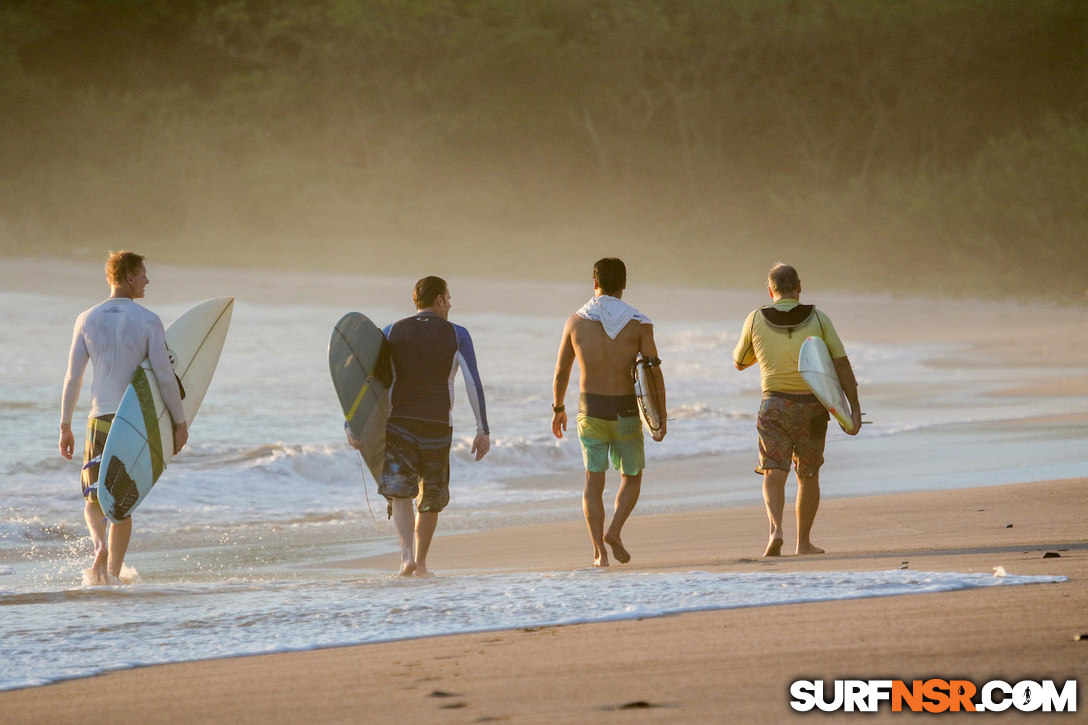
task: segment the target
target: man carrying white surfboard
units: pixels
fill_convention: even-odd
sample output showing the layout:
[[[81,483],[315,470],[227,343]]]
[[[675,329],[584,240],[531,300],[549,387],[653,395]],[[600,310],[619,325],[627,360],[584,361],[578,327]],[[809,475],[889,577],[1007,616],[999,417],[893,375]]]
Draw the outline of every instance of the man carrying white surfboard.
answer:
[[[83,312],[76,320],[63,391],[59,446],[62,457],[72,459],[75,442],[71,425],[87,364],[91,362],[94,369],[84,462],[81,480],[85,506],[84,517],[94,546],[95,558],[87,580],[93,584],[107,584],[118,579],[131,536],[132,518],[110,525],[107,538],[107,521],[98,501],[97,490],[99,471],[97,460],[101,455],[113,416],[136,370],[145,358],[150,360],[160,391],[175,424],[175,453],[185,445],[188,435],[180,390],[169,360],[163,324],[158,316],[135,302],[144,296],[149,281],[143,257],[130,251],[111,252],[106,262],[106,275],[112,292],[107,300]]]
[[[648,371],[656,399],[651,407],[662,414],[652,437],[660,442],[666,435],[665,391],[651,320],[620,298],[626,286],[626,267],[620,259],[604,258],[594,265],[594,298],[567,319],[559,349],[553,385],[553,436],[561,439],[568,423],[564,402],[573,363],[577,359],[580,365],[580,389],[578,430],[586,471],[583,508],[594,551],[594,566],[609,567],[606,543],[620,563],[627,563],[631,557],[621,541],[621,530],[639,498],[643,470],[645,466],[644,441],[632,369],[639,355],[649,362]],[[606,533],[603,494],[610,457],[613,466],[621,470],[621,483],[617,493],[613,517]]]
[[[823,339],[829,349],[839,382],[850,404],[853,425],[849,435],[856,435],[862,425],[855,378],[843,344],[830,319],[812,305],[800,305],[801,284],[796,269],[780,263],[769,271],[767,288],[773,303],[755,310],[748,315],[734,353],[735,366],[739,371],[759,363],[763,397],[757,421],[759,440],[759,465],[755,472],[763,474],[763,494],[770,527],[769,540],[764,556],[780,556],[783,543],[782,522],[785,499],[785,485],[792,463],[798,480],[796,504],[797,539],[796,554],[801,555],[820,554],[824,551],[811,543],[811,530],[820,503],[819,470],[822,466],[829,412],[813,393],[797,369],[801,345],[810,335]]]

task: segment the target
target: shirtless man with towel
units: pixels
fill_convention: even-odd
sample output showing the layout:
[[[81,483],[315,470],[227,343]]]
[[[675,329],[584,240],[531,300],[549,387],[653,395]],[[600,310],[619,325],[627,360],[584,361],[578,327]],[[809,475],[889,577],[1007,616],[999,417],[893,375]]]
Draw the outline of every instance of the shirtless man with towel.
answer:
[[[594,297],[567,320],[559,349],[553,385],[554,396],[552,430],[557,438],[563,438],[568,419],[564,403],[573,363],[577,358],[580,368],[580,393],[577,426],[586,470],[583,509],[594,550],[594,565],[601,568],[610,565],[605,544],[611,547],[614,556],[621,564],[630,561],[630,555],[622,544],[621,529],[638,501],[645,462],[642,425],[635,394],[632,369],[639,355],[651,363],[656,385],[654,389],[660,391],[659,410],[665,410],[664,387],[651,320],[620,299],[626,285],[626,267],[618,258],[604,258],[595,263],[593,274]],[[610,458],[613,466],[621,471],[621,483],[616,497],[613,517],[606,533],[603,495]],[[659,441],[666,435],[666,426],[663,420],[654,438]]]

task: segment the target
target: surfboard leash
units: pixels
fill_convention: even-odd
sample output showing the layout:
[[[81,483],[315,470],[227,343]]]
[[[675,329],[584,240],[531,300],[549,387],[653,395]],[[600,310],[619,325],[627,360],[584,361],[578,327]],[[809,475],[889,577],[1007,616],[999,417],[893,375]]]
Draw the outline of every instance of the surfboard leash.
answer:
[[[366,485],[367,473],[363,458],[361,452],[359,454],[359,463],[361,472],[363,476],[364,486],[364,492],[368,507],[369,512],[376,528],[383,533],[387,532],[389,528],[388,520],[384,525],[379,523],[373,512],[372,504],[369,498],[368,486]]]

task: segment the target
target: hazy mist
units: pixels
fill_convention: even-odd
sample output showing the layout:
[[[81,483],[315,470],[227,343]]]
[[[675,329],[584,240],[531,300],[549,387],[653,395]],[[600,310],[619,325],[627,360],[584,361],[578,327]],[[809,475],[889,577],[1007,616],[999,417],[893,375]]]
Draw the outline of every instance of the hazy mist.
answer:
[[[831,288],[981,294],[1045,294],[1084,299],[1088,277],[1088,3],[1071,0],[938,0],[803,2],[666,0],[286,1],[208,0],[90,3],[9,1],[0,6],[0,254],[102,258],[107,249],[128,246],[162,261],[421,276],[427,274],[580,279],[599,256],[621,255],[638,279],[702,285],[745,285],[779,259],[796,263],[805,279]]]

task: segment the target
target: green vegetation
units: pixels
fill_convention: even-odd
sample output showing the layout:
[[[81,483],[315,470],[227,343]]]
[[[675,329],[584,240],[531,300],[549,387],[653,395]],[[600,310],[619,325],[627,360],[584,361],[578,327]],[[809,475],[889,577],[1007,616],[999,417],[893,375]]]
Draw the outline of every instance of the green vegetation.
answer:
[[[6,0],[0,6],[0,253],[92,254],[128,245],[164,260],[325,266],[381,273],[582,275],[596,257],[615,254],[637,259],[631,273],[675,283],[752,285],[777,259],[794,260],[805,278],[840,287],[993,295],[1030,294],[1083,298],[1088,284],[1088,5],[1080,0],[143,0]]]

